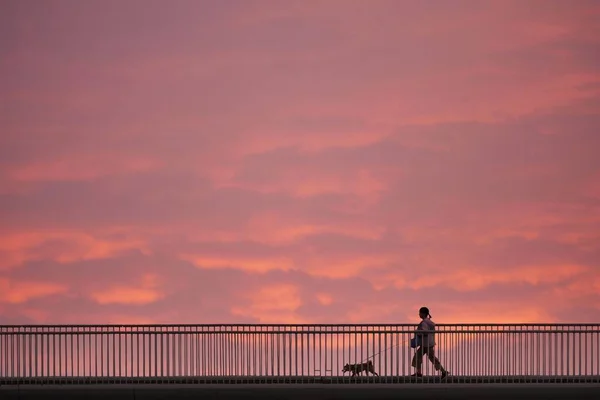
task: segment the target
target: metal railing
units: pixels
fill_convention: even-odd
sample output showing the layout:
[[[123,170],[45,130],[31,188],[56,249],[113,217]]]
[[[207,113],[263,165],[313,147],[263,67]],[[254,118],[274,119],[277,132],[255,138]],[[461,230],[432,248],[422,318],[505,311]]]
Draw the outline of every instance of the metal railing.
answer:
[[[402,324],[316,325],[239,325],[146,325],[0,326],[0,380],[6,383],[33,382],[145,382],[149,381],[190,382],[327,382],[407,382],[420,381],[441,382],[440,376],[427,357],[423,357],[423,378],[410,377],[414,370],[411,363],[416,351],[408,346],[415,333],[415,325]],[[439,324],[435,332],[435,355],[450,375],[443,382],[600,382],[600,324]],[[343,371],[344,365],[371,362],[376,374],[355,376]]]

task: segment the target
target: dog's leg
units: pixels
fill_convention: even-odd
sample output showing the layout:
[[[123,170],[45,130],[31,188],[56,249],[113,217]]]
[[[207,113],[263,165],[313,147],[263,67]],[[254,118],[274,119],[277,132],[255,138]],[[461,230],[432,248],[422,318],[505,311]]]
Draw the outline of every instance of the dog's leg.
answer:
[[[379,376],[375,371],[373,363],[370,361],[369,360],[368,367],[367,369],[373,374]]]

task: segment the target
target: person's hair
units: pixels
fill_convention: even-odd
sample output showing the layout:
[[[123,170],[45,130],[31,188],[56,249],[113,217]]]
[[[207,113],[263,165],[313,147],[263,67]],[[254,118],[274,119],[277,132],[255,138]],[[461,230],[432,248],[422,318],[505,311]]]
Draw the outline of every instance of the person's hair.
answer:
[[[428,308],[426,307],[421,307],[419,310],[419,314],[424,314],[430,317],[428,318],[431,318],[431,316]]]

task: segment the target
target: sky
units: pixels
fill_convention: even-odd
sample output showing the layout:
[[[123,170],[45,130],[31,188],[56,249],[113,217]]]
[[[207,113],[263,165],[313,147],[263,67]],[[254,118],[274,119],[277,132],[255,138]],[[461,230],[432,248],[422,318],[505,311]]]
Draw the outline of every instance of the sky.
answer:
[[[279,323],[415,323],[420,306],[428,306],[436,323],[600,322],[600,5],[598,1],[477,0],[179,1],[133,0],[0,0],[0,324]]]

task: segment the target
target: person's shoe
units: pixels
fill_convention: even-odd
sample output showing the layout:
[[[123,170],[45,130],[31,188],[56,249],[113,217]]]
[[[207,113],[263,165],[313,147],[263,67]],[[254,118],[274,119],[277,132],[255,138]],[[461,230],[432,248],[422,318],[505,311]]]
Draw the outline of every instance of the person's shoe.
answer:
[[[416,373],[411,375],[413,377],[421,377],[423,376],[422,373]]]
[[[443,379],[447,377],[448,373],[446,370],[443,370],[441,375],[441,379]]]

